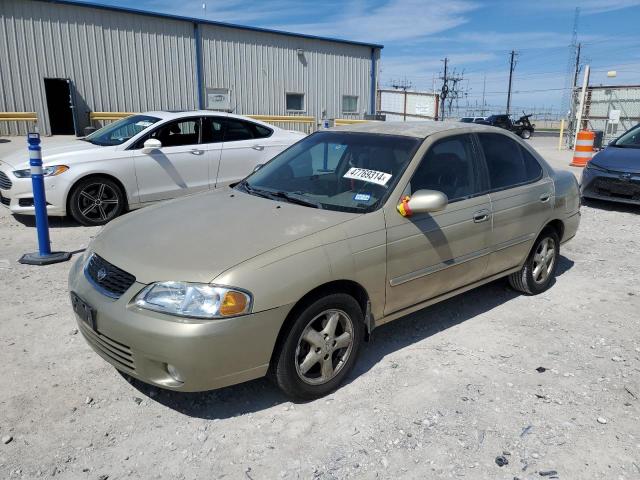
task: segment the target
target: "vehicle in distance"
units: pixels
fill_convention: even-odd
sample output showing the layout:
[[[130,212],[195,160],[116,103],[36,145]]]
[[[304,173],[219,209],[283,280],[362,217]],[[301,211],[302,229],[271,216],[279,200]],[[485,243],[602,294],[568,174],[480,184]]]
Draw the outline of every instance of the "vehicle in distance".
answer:
[[[220,112],[202,111],[167,112],[159,111],[133,115],[108,125],[81,139],[75,139],[66,144],[43,149],[43,162],[48,214],[54,216],[70,215],[84,226],[103,225],[127,210],[132,210],[158,201],[225,186],[246,176],[258,165],[264,163],[303,137],[302,133],[283,130],[274,126],[245,117]],[[0,201],[15,214],[34,214],[33,196],[27,155],[21,151],[0,160]]]
[[[640,124],[638,124],[610,143],[606,148],[595,155],[587,164],[582,173],[581,186],[582,197],[634,204],[640,204]]]
[[[500,128],[510,131],[524,139],[529,139],[533,134],[535,130],[535,124],[531,124],[530,119],[531,115],[523,115],[517,121],[512,121],[510,115],[504,114],[493,115],[481,120],[476,120],[475,123],[494,126]]]
[[[177,200],[126,215],[106,225],[71,269],[68,282],[80,331],[98,354],[124,373],[157,386],[182,391],[209,390],[270,374],[279,386],[293,398],[317,398],[338,387],[353,366],[364,339],[375,327],[500,277],[508,277],[516,290],[535,295],[550,287],[558,262],[560,245],[574,236],[580,220],[578,183],[571,172],[556,172],[531,148],[511,133],[490,127],[456,122],[380,123],[375,122],[316,132],[282,153],[234,187]]]
[[[465,123],[472,123],[485,120],[485,117],[463,117],[458,121]]]

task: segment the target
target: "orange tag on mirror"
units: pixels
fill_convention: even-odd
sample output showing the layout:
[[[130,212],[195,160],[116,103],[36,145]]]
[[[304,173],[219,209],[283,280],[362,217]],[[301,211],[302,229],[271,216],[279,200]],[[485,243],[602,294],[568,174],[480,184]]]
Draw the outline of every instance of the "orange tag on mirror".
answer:
[[[409,196],[405,196],[397,207],[398,212],[404,217],[412,216],[412,212],[409,206],[409,202],[410,198]]]

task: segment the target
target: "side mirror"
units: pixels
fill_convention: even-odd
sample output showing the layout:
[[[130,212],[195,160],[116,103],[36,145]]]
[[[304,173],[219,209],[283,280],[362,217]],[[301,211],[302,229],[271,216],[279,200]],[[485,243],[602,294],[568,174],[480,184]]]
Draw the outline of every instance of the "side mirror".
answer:
[[[262,168],[264,164],[257,164],[254,168],[252,172],[255,172]]]
[[[146,154],[149,154],[156,150],[162,148],[162,144],[160,141],[156,139],[150,138],[145,141],[143,145],[142,152]]]
[[[445,209],[448,203],[448,197],[443,192],[432,190],[418,190],[410,197],[408,196],[404,198],[397,208],[399,213],[403,216],[408,217],[418,213],[436,212]]]

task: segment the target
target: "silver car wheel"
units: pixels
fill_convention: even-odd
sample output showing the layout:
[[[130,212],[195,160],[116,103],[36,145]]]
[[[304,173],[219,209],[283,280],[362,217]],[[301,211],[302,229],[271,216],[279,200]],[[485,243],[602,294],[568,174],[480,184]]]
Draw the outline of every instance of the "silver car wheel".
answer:
[[[295,356],[296,371],[301,380],[308,384],[315,385],[323,384],[334,378],[343,368],[351,354],[353,345],[354,329],[352,320],[348,314],[341,310],[331,309],[323,312],[313,318],[304,329],[298,341]]]
[[[90,221],[105,221],[109,219],[117,209],[119,205],[118,193],[110,185],[103,183],[92,183],[83,188],[80,192],[78,199],[78,208],[81,214]]]
[[[547,280],[553,270],[555,263],[555,243],[553,239],[549,237],[544,237],[539,243],[536,249],[533,259],[533,269],[532,273],[533,279],[536,283],[541,284]]]

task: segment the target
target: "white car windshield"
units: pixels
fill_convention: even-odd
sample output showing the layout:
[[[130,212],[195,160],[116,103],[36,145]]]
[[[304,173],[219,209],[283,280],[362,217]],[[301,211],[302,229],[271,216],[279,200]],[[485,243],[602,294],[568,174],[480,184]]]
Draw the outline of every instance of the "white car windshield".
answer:
[[[310,135],[283,152],[239,184],[237,188],[254,195],[323,209],[363,213],[379,208],[393,189],[421,143],[421,139],[404,136],[338,131],[325,131]]]
[[[132,115],[105,126],[94,132],[83,139],[93,144],[103,146],[110,146],[119,145],[141,132],[160,120],[160,118],[146,115]]]

